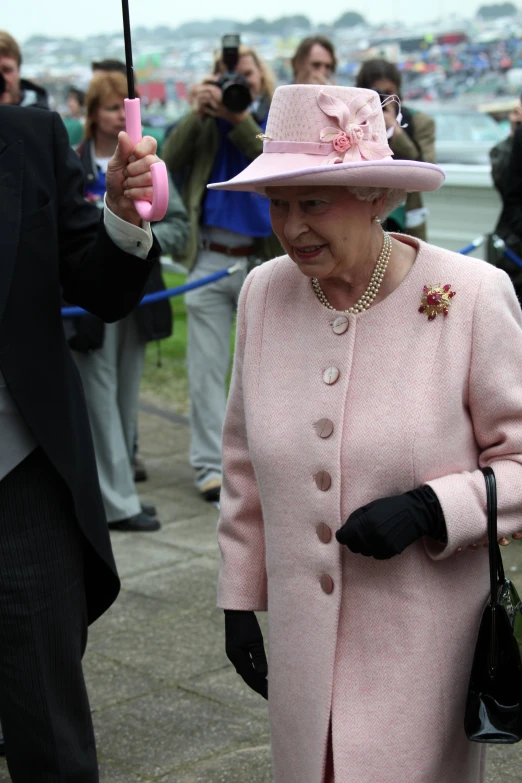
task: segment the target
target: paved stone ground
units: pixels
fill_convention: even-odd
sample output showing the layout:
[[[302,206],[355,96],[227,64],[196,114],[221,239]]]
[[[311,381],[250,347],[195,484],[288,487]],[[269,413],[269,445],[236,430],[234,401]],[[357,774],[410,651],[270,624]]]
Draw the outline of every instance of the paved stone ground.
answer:
[[[140,449],[150,473],[150,480],[139,487],[144,499],[156,502],[163,525],[161,532],[150,534],[113,534],[115,553],[124,585],[118,601],[91,630],[85,667],[97,738],[102,783],[271,783],[268,729],[266,703],[246,687],[228,664],[223,651],[223,615],[214,608],[218,558],[215,533],[218,511],[201,501],[192,485],[192,473],[187,463],[188,429],[182,418],[144,406],[140,416]],[[522,776],[522,745],[491,749],[488,783],[520,783]],[[522,544],[513,544],[505,550],[505,564],[522,590]],[[10,781],[4,762],[0,760],[0,783]]]

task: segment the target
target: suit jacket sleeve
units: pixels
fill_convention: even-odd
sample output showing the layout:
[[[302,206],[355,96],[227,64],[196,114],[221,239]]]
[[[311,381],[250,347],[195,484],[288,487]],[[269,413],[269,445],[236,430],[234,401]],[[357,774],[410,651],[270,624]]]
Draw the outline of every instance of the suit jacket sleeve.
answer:
[[[267,609],[267,586],[264,531],[262,512],[255,474],[249,454],[243,395],[243,379],[245,346],[247,334],[246,307],[248,295],[256,270],[254,268],[245,282],[239,299],[234,365],[223,435],[223,484],[220,502],[221,513],[218,528],[218,539],[221,551],[221,564],[218,589],[218,607],[226,609],[263,611]]]
[[[59,248],[60,277],[64,299],[68,302],[80,306],[108,322],[115,321],[127,315],[138,303],[154,262],[159,256],[159,245],[155,241],[146,261],[119,249],[108,236],[98,209],[84,200],[84,174],[80,161],[70,146],[65,128],[58,115],[53,115],[53,148],[57,195],[57,224]]]
[[[504,203],[504,216],[506,223],[510,229],[517,237],[522,238],[522,126],[519,126],[515,132],[513,142],[510,159],[506,168],[503,181],[504,187],[503,197]]]
[[[522,528],[522,427],[521,404],[522,376],[522,313],[512,285],[506,273],[495,269],[485,277],[475,303],[469,377],[468,403],[476,439],[479,448],[478,465],[492,467],[497,478],[499,536],[508,536]],[[487,536],[486,493],[483,474],[478,469],[470,472],[449,475],[427,482],[437,494],[445,516],[448,538],[447,546],[443,548],[427,540],[428,553],[436,559],[452,555],[456,550],[484,540]]]

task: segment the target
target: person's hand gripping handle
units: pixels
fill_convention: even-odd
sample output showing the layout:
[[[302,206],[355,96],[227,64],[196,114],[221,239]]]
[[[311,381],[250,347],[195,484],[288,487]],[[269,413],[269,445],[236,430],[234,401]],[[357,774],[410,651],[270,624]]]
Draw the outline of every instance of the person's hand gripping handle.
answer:
[[[160,161],[151,165],[152,186],[153,194],[152,203],[144,200],[135,201],[135,208],[142,219],[149,222],[159,221],[164,217],[167,210],[169,195],[167,170],[164,162]],[[134,146],[141,140],[142,136],[140,101],[137,97],[132,99],[125,99],[126,127],[127,132]]]

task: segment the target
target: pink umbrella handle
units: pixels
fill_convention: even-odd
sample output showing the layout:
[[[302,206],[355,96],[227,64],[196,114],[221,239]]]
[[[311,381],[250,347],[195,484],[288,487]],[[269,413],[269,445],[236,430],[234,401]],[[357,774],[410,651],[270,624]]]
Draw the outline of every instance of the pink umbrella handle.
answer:
[[[169,199],[168,176],[164,161],[159,161],[151,166],[153,197],[152,203],[145,200],[138,200],[134,202],[136,210],[143,220],[150,222],[162,220],[166,213]],[[126,126],[127,132],[134,146],[142,139],[142,128],[141,123],[140,100],[136,99],[125,99]]]

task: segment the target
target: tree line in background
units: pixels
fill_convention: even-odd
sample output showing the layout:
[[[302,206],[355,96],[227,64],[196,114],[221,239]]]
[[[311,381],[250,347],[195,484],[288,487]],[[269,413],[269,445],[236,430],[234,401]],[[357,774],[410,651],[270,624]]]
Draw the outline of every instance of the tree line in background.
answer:
[[[227,33],[246,33],[291,35],[296,31],[304,33],[316,31],[320,28],[337,29],[348,28],[366,24],[365,18],[357,12],[349,11],[344,13],[334,22],[330,25],[314,25],[306,15],[294,15],[282,16],[272,21],[259,16],[250,22],[245,23],[230,19],[219,19],[208,21],[198,21],[183,23],[173,31],[165,26],[157,28],[158,32],[175,34],[180,37],[203,37],[221,35]]]
[[[513,3],[508,2],[481,6],[477,12],[477,17],[478,17],[484,20],[493,20],[504,17],[516,15],[518,9]]]
[[[332,23],[327,25],[313,25],[310,19],[305,15],[297,15],[283,16],[271,21],[259,17],[248,23],[243,23],[228,19],[187,22],[175,28],[164,25],[151,29],[140,27],[136,28],[135,35],[156,35],[163,38],[167,35],[174,37],[214,37],[228,33],[249,33],[291,35],[297,31],[305,33],[319,30],[344,29],[366,24],[366,20],[360,13],[353,11],[346,11],[336,20]],[[476,17],[483,20],[493,20],[517,14],[518,9],[511,1],[480,6],[476,13]],[[34,35],[27,42],[36,45],[50,40],[49,36]],[[101,35],[90,37],[103,39],[108,36]]]

